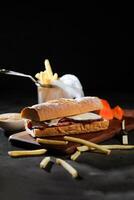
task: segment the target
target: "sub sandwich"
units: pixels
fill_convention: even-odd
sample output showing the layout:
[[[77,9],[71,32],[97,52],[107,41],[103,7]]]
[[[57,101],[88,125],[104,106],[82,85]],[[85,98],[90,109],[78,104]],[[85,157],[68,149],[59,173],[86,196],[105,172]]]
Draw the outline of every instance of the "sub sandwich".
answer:
[[[33,105],[34,106],[24,108],[21,112],[21,117],[26,119],[26,125],[25,125],[27,132],[31,134],[34,137],[40,137],[57,136],[62,135],[79,134],[93,132],[91,133],[98,131],[107,129],[109,125],[109,121],[104,119],[98,114],[99,112],[103,107],[101,100],[97,97],[83,97],[79,98],[73,99],[68,99],[62,98],[55,100],[51,100],[44,103]]]

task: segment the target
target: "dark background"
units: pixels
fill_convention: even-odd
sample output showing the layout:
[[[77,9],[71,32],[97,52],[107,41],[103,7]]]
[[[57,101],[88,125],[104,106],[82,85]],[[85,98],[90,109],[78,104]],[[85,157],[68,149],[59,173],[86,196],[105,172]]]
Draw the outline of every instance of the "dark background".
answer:
[[[58,73],[60,77],[64,74],[69,73],[74,74],[79,77],[84,89],[86,95],[89,95],[93,93],[97,94],[103,91],[107,93],[114,92],[133,92],[133,65],[134,61],[133,48],[134,41],[133,30],[133,14],[132,5],[120,4],[122,5],[117,5],[117,3],[105,4],[104,3],[98,4],[94,2],[93,4],[87,6],[85,5],[78,9],[77,6],[68,5],[68,6],[59,7],[36,3],[28,4],[10,5],[4,6],[0,8],[0,67],[34,75],[39,71],[44,70],[44,59],[49,58],[53,71]],[[0,75],[0,88],[4,93],[12,90],[35,93],[35,87],[30,80],[18,77]]]
[[[72,73],[79,77],[83,86],[86,95],[90,95],[94,94],[109,99],[111,104],[115,105],[119,104],[125,108],[134,108],[133,79],[134,47],[134,35],[133,26],[134,22],[133,13],[133,6],[126,2],[121,4],[113,3],[102,3],[98,4],[94,3],[88,5],[84,5],[84,1],[79,3],[80,9],[77,8],[78,2],[74,7],[72,4],[68,5],[54,7],[52,3],[49,7],[44,1],[44,5],[40,3],[24,4],[0,6],[0,67],[34,75],[39,71],[44,69],[43,63],[46,58],[50,60],[53,70],[61,76],[67,73]],[[78,170],[81,176],[81,180],[73,180],[63,168],[54,164],[50,173],[40,169],[39,164],[43,157],[30,157],[14,159],[10,158],[7,153],[10,150],[21,149],[21,145],[16,146],[8,142],[8,133],[4,132],[0,129],[0,186],[0,199],[5,200],[14,199],[30,199],[34,200],[55,199],[86,199],[104,199],[108,200],[115,199],[134,199],[134,151],[114,151],[108,156],[88,152],[81,155],[76,162],[71,161],[68,157],[63,157],[69,162]],[[30,80],[18,77],[0,75],[0,113],[13,112],[19,112],[27,104],[31,105],[37,101],[36,94],[36,87]],[[105,144],[120,144],[121,138],[114,137],[112,140],[108,140]],[[134,144],[133,130],[129,137],[130,144]],[[23,145],[22,149],[27,148]]]

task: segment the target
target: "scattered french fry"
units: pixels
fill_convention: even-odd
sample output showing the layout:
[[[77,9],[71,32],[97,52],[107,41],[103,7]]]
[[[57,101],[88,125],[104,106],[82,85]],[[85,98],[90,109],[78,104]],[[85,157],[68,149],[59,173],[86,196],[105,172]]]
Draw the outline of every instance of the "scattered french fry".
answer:
[[[126,149],[130,150],[128,149],[134,149],[134,145],[101,145],[105,148],[107,148],[112,150],[116,149],[114,150],[118,149],[116,150],[126,150],[124,149],[128,150]]]
[[[99,153],[103,153],[102,150],[94,149],[96,148],[92,147],[91,148],[87,146],[83,145],[84,146],[77,147],[77,150],[81,152],[91,151],[94,152]],[[102,147],[102,146],[101,145],[101,147]]]
[[[41,168],[45,169],[48,164],[50,161],[50,157],[45,157],[40,163],[40,168]]]
[[[81,152],[80,151],[76,151],[75,153],[71,155],[71,160],[75,161],[81,154]]]
[[[65,161],[61,159],[57,158],[56,161],[56,163],[60,165],[69,172],[72,176],[74,178],[78,177],[78,173],[76,169],[74,168],[69,164]]]
[[[90,149],[92,147],[108,155],[111,153],[111,150],[108,149],[100,146],[101,145],[96,144],[86,140],[78,138],[67,136],[65,136],[64,139],[68,141],[74,142],[88,146]]]
[[[38,143],[52,145],[67,145],[68,143],[68,141],[57,140],[45,139],[37,138],[36,140]]]
[[[134,145],[118,145],[114,144],[116,145],[112,144],[114,145],[100,145],[101,147],[106,148],[110,150],[127,150],[134,149]],[[77,150],[81,152],[83,152],[91,150],[95,150],[95,148],[90,148],[87,146],[84,145],[77,147]]]
[[[88,147],[89,146],[83,145],[78,147],[77,146],[77,150],[81,152],[84,152],[90,150],[92,149]]]
[[[8,154],[9,156],[14,157],[28,156],[32,156],[41,155],[45,154],[47,151],[46,149],[39,149],[37,150],[26,150],[22,151],[24,150],[20,151],[9,151]]]

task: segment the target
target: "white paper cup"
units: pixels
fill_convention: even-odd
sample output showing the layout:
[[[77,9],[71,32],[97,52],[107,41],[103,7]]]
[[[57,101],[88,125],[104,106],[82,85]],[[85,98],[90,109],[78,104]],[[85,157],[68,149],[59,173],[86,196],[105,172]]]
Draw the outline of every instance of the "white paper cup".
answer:
[[[69,98],[69,97],[68,93],[63,90],[62,88],[52,85],[47,85],[49,86],[37,86],[37,87],[38,103],[42,103],[48,101],[48,100],[52,100],[62,98]]]

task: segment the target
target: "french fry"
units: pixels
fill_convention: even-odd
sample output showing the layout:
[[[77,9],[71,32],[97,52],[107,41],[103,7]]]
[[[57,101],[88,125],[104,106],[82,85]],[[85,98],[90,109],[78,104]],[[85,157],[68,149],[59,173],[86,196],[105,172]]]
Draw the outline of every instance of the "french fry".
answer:
[[[50,85],[53,80],[57,80],[58,78],[58,74],[56,73],[54,73],[54,76],[52,70],[50,63],[48,59],[45,59],[44,63],[46,70],[42,71],[41,72],[36,74],[35,76],[39,81],[42,85]]]
[[[56,73],[55,72],[52,78],[52,80],[57,80],[58,78],[58,74]]]
[[[88,146],[90,149],[92,147],[108,155],[111,153],[111,150],[108,149],[100,146],[101,145],[96,144],[86,140],[78,138],[67,136],[65,136],[64,139],[68,141],[74,142]]]
[[[44,168],[42,169],[46,168],[46,167],[50,161],[50,157],[45,157],[40,163],[40,168]]]
[[[81,152],[80,151],[76,151],[75,153],[71,155],[71,160],[75,161],[81,154]]]
[[[56,161],[56,163],[60,165],[69,172],[72,176],[74,178],[78,177],[78,173],[76,169],[71,166],[70,164],[65,161],[61,159],[57,158]]]
[[[34,76],[38,79],[40,79],[40,73],[38,73]]]
[[[101,145],[105,148],[107,148],[112,150],[116,149],[114,150],[125,150],[134,149],[134,145]]]
[[[43,71],[42,74],[42,79],[43,83],[41,84],[46,84],[46,71]]]
[[[93,152],[100,153],[104,153],[100,150],[96,149],[93,147],[90,148],[90,147],[83,145],[84,146],[77,147],[77,150],[81,152],[91,151]],[[101,147],[102,147],[102,146],[101,145]]]
[[[32,156],[41,155],[45,154],[47,151],[46,149],[39,149],[37,150],[26,150],[22,151],[24,150],[20,151],[9,151],[8,154],[9,156],[14,157],[28,156]]]
[[[44,63],[45,65],[47,74],[49,79],[51,80],[53,76],[52,68],[51,67],[50,63],[48,59],[45,59]]]
[[[118,145],[114,144],[116,145],[100,145],[101,147],[106,148],[110,150],[127,150],[134,149],[134,145]],[[95,148],[89,148],[88,146],[84,145],[77,147],[77,150],[81,152],[89,151],[90,150],[95,151]]]
[[[68,143],[68,141],[57,140],[45,139],[37,138],[36,140],[38,143],[52,145],[67,145]]]
[[[43,86],[43,72],[41,70],[40,75],[40,81]]]
[[[89,146],[83,145],[78,147],[77,146],[77,150],[81,152],[84,152],[90,150],[92,148],[87,147]]]

